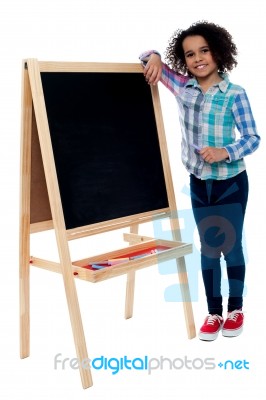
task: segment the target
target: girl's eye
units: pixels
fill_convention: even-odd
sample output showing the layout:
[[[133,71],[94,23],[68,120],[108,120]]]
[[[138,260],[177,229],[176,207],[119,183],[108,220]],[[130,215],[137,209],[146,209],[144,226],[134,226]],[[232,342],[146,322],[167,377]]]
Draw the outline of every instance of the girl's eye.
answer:
[[[206,49],[202,49],[202,52],[205,53],[209,51],[209,49],[207,47]]]
[[[186,56],[188,58],[193,56],[193,53],[187,53]]]

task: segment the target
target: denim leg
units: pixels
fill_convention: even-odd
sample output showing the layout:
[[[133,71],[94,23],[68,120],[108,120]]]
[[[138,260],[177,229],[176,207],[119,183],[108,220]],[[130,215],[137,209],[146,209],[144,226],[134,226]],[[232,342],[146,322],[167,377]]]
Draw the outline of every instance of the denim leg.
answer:
[[[191,176],[191,196],[192,208],[200,238],[201,246],[201,263],[203,280],[206,294],[209,313],[216,313],[221,315],[222,311],[221,280],[221,269],[220,262],[222,253],[226,262],[229,287],[228,311],[232,311],[237,308],[241,308],[243,303],[243,293],[245,274],[245,264],[242,246],[242,235],[244,218],[248,195],[248,181],[246,171],[234,177],[224,181],[203,181]]]

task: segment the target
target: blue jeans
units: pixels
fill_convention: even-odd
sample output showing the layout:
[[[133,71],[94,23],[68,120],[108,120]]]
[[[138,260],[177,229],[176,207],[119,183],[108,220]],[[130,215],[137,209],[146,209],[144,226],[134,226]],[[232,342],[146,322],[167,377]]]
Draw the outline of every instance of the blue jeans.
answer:
[[[243,302],[243,294],[245,274],[245,263],[242,245],[242,237],[244,218],[248,197],[248,179],[246,170],[234,177],[224,180],[201,180],[192,175],[190,177],[190,184],[192,208],[199,234],[201,246],[201,266],[209,313],[221,315],[223,311],[221,289],[221,266],[220,261],[223,254],[226,264],[229,287],[228,312],[242,308]]]

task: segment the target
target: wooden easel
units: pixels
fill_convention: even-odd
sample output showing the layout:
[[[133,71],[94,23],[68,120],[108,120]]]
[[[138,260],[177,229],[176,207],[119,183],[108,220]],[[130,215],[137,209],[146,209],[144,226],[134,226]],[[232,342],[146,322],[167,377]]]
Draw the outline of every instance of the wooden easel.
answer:
[[[168,201],[169,205],[161,209],[153,210],[117,218],[110,221],[103,221],[67,229],[62,203],[51,137],[41,76],[42,72],[71,73],[130,73],[142,75],[142,67],[137,64],[108,64],[86,63],[40,62],[35,59],[29,59],[23,62],[22,93],[21,170],[20,201],[20,338],[21,358],[28,357],[30,352],[30,305],[29,296],[30,266],[34,266],[62,274],[77,356],[80,361],[88,358],[81,316],[75,283],[75,279],[97,282],[127,273],[125,318],[130,318],[133,313],[135,271],[170,259],[176,259],[182,295],[188,338],[195,338],[195,328],[184,256],[192,252],[192,246],[181,242],[177,211],[171,176],[157,87],[151,87],[152,98],[160,147]],[[131,232],[124,235],[124,239],[130,243],[128,247],[78,261],[71,261],[68,241],[128,226]],[[54,228],[59,256],[59,263],[38,258],[30,255],[30,234]],[[157,218],[170,218],[173,241],[166,241],[138,235],[138,225]],[[165,251],[125,262],[111,267],[98,270],[84,268],[91,261],[122,257],[129,252],[141,252],[153,246],[165,246]],[[80,372],[83,388],[92,386],[91,371],[80,368]]]

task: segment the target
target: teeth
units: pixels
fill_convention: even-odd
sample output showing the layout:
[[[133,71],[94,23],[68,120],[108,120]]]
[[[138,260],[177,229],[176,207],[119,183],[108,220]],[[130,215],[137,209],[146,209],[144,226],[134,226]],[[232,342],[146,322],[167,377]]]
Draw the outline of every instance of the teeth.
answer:
[[[196,67],[197,69],[201,69],[205,67],[205,65],[201,65]]]

